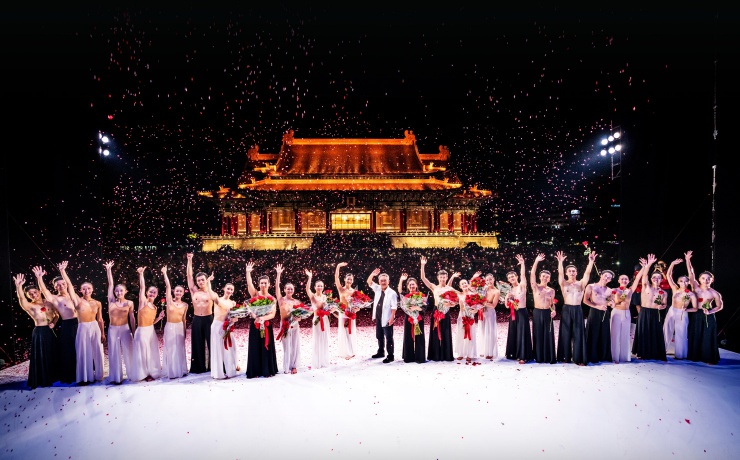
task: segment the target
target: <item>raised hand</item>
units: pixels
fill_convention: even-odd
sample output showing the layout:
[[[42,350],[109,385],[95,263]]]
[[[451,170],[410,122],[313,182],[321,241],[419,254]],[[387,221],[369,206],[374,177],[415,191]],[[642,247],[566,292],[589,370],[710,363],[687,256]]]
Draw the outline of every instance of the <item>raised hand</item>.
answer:
[[[588,257],[590,261],[594,262],[597,256],[597,253],[592,251],[589,255]]]
[[[283,271],[283,265],[281,264],[277,264],[275,269],[277,274],[281,274]]]
[[[161,272],[166,275],[167,271],[167,267],[166,265],[161,268]]]
[[[137,269],[137,273],[141,274],[145,271],[146,267],[138,267]]]
[[[644,258],[639,258],[639,262],[642,267],[646,267],[647,265],[647,260]]]
[[[35,266],[31,269],[35,276],[36,276],[40,278],[46,275],[46,272],[39,266]]]
[[[675,265],[682,263],[683,261],[682,259],[678,258],[679,259],[675,259],[671,264],[672,266]]]
[[[192,261],[193,255],[193,253],[187,253],[186,256],[188,261]]]
[[[403,272],[405,273],[402,273],[400,279],[401,281],[405,281],[408,277],[407,273]]]
[[[374,277],[379,275],[381,271],[380,268],[377,268],[373,270],[371,274],[372,274],[373,278]]]
[[[208,276],[207,280],[209,281],[213,281],[215,277],[213,272],[209,275],[211,276]]]
[[[455,277],[459,277],[461,275],[459,271],[458,273],[457,271],[453,273],[450,279]]]
[[[110,270],[112,267],[114,263],[113,261],[109,261],[103,264],[103,265],[106,270]]]
[[[519,264],[523,266],[525,265],[525,261],[522,255],[518,254],[515,257]]]
[[[684,254],[685,255],[685,259],[688,261],[690,260],[693,254],[693,252],[691,249]]]
[[[14,277],[13,278],[14,282],[17,287],[22,286],[25,282],[25,278],[23,274],[19,274]]]
[[[63,261],[57,265],[58,269],[61,271],[66,270],[66,269],[68,265],[68,261]]]
[[[561,263],[565,261],[566,257],[563,251],[557,251],[556,254],[556,258],[560,264]]]
[[[648,254],[648,265],[652,265],[657,259],[655,255],[653,254]]]
[[[427,262],[427,258],[425,256],[421,256],[420,261],[420,263],[423,267]]]
[[[480,276],[482,272],[480,271],[476,271],[473,276],[473,278],[476,278]]]
[[[545,255],[543,253],[539,253],[535,258],[535,262],[539,262],[545,260]]]
[[[337,267],[343,267],[348,265],[349,264],[345,262],[341,262],[337,264]]]
[[[309,269],[305,269],[305,273],[308,277],[309,279],[312,278],[313,274],[312,276],[312,271]]]
[[[246,271],[247,273],[251,273],[253,271],[254,267],[254,262],[251,261],[246,264]]]

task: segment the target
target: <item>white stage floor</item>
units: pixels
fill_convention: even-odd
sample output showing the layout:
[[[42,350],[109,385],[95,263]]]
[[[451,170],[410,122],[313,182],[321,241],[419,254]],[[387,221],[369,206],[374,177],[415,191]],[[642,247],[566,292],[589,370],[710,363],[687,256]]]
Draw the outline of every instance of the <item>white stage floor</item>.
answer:
[[[479,360],[480,366],[456,362],[407,364],[400,361],[403,328],[395,327],[396,361],[387,365],[368,357],[377,349],[373,327],[360,327],[356,332],[359,355],[351,360],[333,358],[330,368],[309,369],[312,344],[309,330],[302,330],[302,366],[294,376],[281,373],[272,378],[246,379],[246,330],[237,330],[241,373],[234,379],[215,381],[207,374],[120,385],[58,386],[30,390],[24,387],[28,362],[0,371],[0,455],[4,460],[19,459],[157,458],[172,459],[334,458],[449,459],[531,459],[735,459],[740,455],[740,354],[721,350],[721,362],[713,366],[688,361],[608,363],[581,367],[571,364],[520,364],[505,359]],[[499,323],[499,351],[503,355],[507,325]],[[332,326],[331,351],[336,357],[336,328]],[[277,344],[278,363],[282,372],[282,346]]]

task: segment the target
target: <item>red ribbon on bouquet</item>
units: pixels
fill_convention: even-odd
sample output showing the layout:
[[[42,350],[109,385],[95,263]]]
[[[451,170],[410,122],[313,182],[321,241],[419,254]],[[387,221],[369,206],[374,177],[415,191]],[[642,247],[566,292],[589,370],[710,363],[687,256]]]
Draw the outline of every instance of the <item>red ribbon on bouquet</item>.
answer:
[[[316,312],[319,318],[322,332],[326,330],[325,329],[323,319],[326,316],[330,315],[330,312],[326,310],[322,309],[318,309]]]
[[[356,319],[357,313],[358,312],[352,312],[348,310],[345,310],[344,313],[348,320],[347,323],[348,334],[352,334],[352,321]]]
[[[225,331],[223,341],[224,339],[224,349],[227,350],[231,347],[232,347],[232,341],[230,335],[230,331],[229,329],[230,325],[228,320],[226,320],[225,322],[224,320],[222,327],[224,331]]]
[[[472,340],[471,329],[471,325],[474,325],[475,321],[475,318],[467,317],[463,317],[462,322],[463,322],[464,332],[464,339]]]
[[[276,338],[276,340],[281,340],[287,333],[289,329],[290,325],[290,321],[284,318],[281,322],[281,327],[279,332]]]
[[[438,310],[435,310],[433,315],[434,321],[434,325],[437,330],[438,334],[438,338],[441,342],[441,333],[439,325],[440,320],[444,319],[445,316],[446,315]]]
[[[484,320],[484,313],[485,307],[484,307],[478,310],[478,318],[481,322],[482,321]]]
[[[511,319],[514,320],[516,319],[516,311],[519,301],[518,299],[514,299],[507,302],[507,306],[510,308],[511,314]]]
[[[264,323],[264,330],[260,328],[261,323],[259,321],[255,321],[254,323],[257,328],[261,330],[262,333],[264,333],[264,345],[266,349],[269,349],[269,333],[267,332],[267,328],[270,324],[269,320],[265,320]]]

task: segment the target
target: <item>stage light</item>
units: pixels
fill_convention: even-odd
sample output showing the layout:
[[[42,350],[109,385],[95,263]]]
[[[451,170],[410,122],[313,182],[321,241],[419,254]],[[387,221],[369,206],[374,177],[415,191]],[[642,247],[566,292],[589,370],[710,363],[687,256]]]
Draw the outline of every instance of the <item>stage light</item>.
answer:
[[[622,146],[620,141],[621,137],[621,133],[620,128],[616,128],[612,128],[609,135],[601,140],[601,145],[605,147],[600,150],[600,156],[604,157],[609,153],[611,166],[611,179],[613,180],[621,176],[621,158]]]

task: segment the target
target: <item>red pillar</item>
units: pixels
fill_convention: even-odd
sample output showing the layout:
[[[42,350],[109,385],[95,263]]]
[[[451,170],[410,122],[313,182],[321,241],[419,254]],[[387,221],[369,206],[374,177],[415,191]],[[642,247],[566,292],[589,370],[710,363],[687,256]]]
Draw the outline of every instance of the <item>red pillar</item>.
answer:
[[[296,210],[295,213],[295,223],[294,227],[295,233],[300,234],[302,233],[302,215],[301,211]]]
[[[400,229],[401,233],[405,233],[407,230],[407,213],[406,209],[401,209],[400,212]]]
[[[448,211],[448,231],[450,232],[454,232],[454,213],[450,211],[449,213]]]
[[[370,223],[370,231],[373,233],[377,232],[376,231],[376,212],[375,210],[371,210]]]
[[[238,216],[232,214],[231,219],[230,234],[234,236],[238,234]]]
[[[251,224],[251,217],[252,213],[250,212],[249,211],[246,215],[246,233],[247,235],[251,234],[252,229]]]
[[[331,233],[331,212],[327,210],[325,213],[325,225],[326,233]]]
[[[266,210],[262,210],[260,213],[260,234],[263,234],[267,232],[267,221],[268,215]]]
[[[471,216],[472,220],[472,231],[473,233],[477,233],[477,220],[478,218],[477,213],[475,213]]]
[[[222,236],[226,235],[229,227],[229,218],[227,215],[223,214],[222,215],[221,235]]]
[[[440,213],[439,209],[435,208],[434,208],[433,212],[432,210],[433,222],[432,231],[436,233],[440,233]]]
[[[267,233],[270,234],[272,233],[272,212],[267,212],[266,223],[267,229]]]

